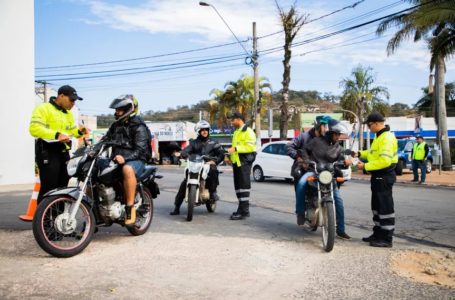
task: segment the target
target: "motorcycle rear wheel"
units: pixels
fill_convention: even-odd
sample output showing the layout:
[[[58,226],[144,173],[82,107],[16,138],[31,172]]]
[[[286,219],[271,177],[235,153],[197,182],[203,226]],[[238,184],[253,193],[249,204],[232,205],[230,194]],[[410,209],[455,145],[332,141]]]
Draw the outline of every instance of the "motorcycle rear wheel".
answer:
[[[136,214],[136,221],[134,225],[125,227],[132,235],[137,236],[142,235],[146,233],[152,222],[154,209],[152,196],[148,188],[143,186],[143,194],[142,205],[137,209]]]
[[[52,197],[44,198],[37,208],[33,221],[33,232],[35,239],[40,247],[46,252],[56,257],[70,257],[78,254],[84,250],[92,240],[96,225],[93,212],[87,203],[81,202],[75,217],[77,222],[74,230],[69,230],[65,233],[61,224],[67,220],[68,215],[71,211],[71,208],[75,203],[77,199],[67,196]]]
[[[322,208],[321,206],[323,218],[322,223],[322,237],[323,247],[326,252],[330,252],[334,247],[335,235],[335,224],[334,207],[333,202],[326,202]]]
[[[197,187],[195,185],[191,185],[189,186],[188,197],[188,205],[187,216],[186,220],[189,222],[192,221],[193,215],[194,205],[196,198],[197,191]]]

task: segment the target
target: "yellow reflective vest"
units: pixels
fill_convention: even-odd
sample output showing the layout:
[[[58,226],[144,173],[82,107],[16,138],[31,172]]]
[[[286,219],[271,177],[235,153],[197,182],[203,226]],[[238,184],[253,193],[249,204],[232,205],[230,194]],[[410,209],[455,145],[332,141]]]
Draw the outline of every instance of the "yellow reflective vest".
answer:
[[[415,160],[424,160],[425,158],[425,147],[426,143],[424,142],[420,143],[415,143],[413,147],[413,155],[412,159]]]
[[[360,159],[365,159],[366,158],[368,162],[365,164],[364,169],[367,171],[375,171],[385,169],[398,162],[398,157],[397,153],[398,147],[397,141],[394,134],[387,130],[384,131],[380,130],[383,131],[378,133],[374,139],[369,150],[360,151]]]
[[[37,106],[33,111],[30,123],[29,130],[30,133],[33,137],[48,140],[57,140],[57,133],[62,133],[69,136],[80,137],[81,135],[75,123],[74,118],[72,113],[59,107],[53,102],[49,102],[47,103],[43,103]]]
[[[256,151],[256,136],[253,130],[245,124],[244,126],[235,130],[233,135],[232,142],[232,147],[236,148],[235,152],[231,153],[230,158],[232,163],[237,165],[239,168],[241,165],[239,154],[251,153]]]

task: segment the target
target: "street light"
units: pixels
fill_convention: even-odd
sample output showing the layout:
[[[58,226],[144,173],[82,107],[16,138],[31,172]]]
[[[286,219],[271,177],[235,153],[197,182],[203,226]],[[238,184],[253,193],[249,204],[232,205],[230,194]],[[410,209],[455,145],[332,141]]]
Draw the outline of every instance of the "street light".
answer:
[[[251,64],[253,68],[254,76],[254,104],[256,107],[256,109],[253,108],[253,112],[255,113],[255,127],[257,140],[256,141],[257,147],[260,148],[261,144],[261,135],[260,112],[260,108],[259,85],[258,62],[257,44],[256,29],[256,24],[257,23],[253,22],[253,53],[248,52],[244,46],[224,19],[218,11],[215,6],[210,4],[206,2],[200,1],[198,5],[205,6],[209,6],[213,8],[217,14],[228,28],[237,41],[245,52],[250,60],[247,64]]]
[[[233,31],[221,15],[216,8],[216,7],[206,2],[201,1],[200,3],[199,1],[199,5],[203,6],[207,6],[212,7],[217,14],[221,19],[230,31],[240,45],[249,57],[251,57],[251,55],[245,48]]]

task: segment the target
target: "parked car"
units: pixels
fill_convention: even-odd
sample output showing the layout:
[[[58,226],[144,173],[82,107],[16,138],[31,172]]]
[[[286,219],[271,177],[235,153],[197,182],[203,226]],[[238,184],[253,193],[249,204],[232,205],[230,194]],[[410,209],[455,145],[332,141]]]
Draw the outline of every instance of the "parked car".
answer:
[[[398,163],[395,170],[397,175],[402,175],[404,169],[412,170],[412,162],[411,153],[414,145],[418,141],[411,139],[402,139],[398,141]],[[433,165],[433,158],[431,148],[426,160],[426,172],[431,173]]]
[[[253,164],[253,177],[255,181],[260,182],[264,181],[267,178],[273,177],[282,178],[288,181],[292,181],[293,177],[290,175],[293,159],[286,154],[285,147],[288,141],[278,141],[264,144],[258,152],[254,163]],[[345,180],[351,180],[351,169],[342,169]]]

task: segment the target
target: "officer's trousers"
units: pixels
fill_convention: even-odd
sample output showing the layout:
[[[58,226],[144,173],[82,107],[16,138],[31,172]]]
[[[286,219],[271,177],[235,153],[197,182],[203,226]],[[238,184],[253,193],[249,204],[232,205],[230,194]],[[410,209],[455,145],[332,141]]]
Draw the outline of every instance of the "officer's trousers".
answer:
[[[393,203],[392,187],[396,180],[396,175],[394,169],[383,174],[377,175],[373,174],[371,178],[371,188],[372,194],[371,203],[371,207],[373,214],[373,220],[374,224],[373,231],[375,237],[387,241],[392,241],[395,225],[394,202]]]
[[[69,159],[69,152],[48,152],[44,154],[37,153],[35,159],[39,169],[39,173],[41,185],[37,201],[39,205],[43,198],[43,197],[47,192],[60,187],[66,187],[68,184],[70,178],[67,172],[67,162]]]
[[[250,179],[252,164],[250,163],[242,163],[240,167],[233,163],[233,170],[234,186],[237,198],[238,198],[239,202],[249,201],[250,197],[251,183],[251,179]]]

